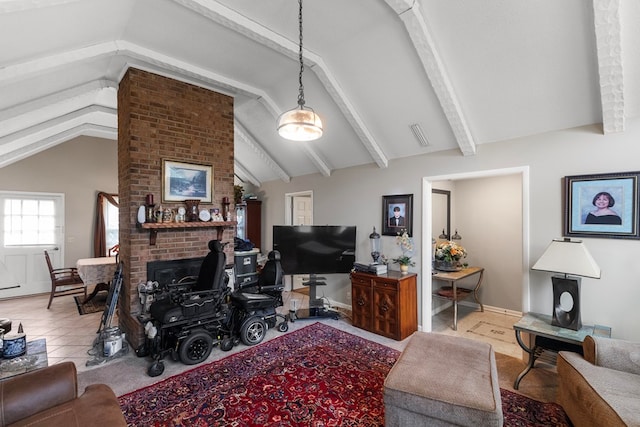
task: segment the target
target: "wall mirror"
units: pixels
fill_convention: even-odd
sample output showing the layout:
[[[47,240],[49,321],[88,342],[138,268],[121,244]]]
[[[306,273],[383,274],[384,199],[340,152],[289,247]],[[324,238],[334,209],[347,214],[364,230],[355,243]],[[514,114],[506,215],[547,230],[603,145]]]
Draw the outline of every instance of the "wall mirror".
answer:
[[[451,235],[450,230],[450,223],[451,219],[450,212],[450,191],[437,189],[432,189],[432,238],[438,240],[449,240]]]

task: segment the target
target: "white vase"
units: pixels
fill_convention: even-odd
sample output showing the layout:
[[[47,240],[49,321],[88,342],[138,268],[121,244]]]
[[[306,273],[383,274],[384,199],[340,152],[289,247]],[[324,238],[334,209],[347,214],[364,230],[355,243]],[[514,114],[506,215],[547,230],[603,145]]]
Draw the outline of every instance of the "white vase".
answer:
[[[145,223],[146,215],[146,209],[144,205],[143,205],[139,207],[137,214],[137,219],[140,224],[144,224]]]
[[[400,268],[401,274],[408,274],[408,272],[409,266],[407,265],[400,265]]]

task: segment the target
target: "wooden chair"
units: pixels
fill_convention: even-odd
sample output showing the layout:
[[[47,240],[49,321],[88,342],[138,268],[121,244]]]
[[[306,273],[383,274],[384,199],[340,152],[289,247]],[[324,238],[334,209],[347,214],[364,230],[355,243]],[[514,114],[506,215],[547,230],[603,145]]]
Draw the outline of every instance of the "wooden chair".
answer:
[[[108,256],[117,256],[119,253],[119,244],[117,244],[112,247],[108,249]]]
[[[119,244],[117,244],[108,249],[108,256],[110,257],[115,256],[117,264],[119,261]]]
[[[84,299],[87,300],[87,288],[78,273],[76,268],[73,267],[54,269],[51,262],[48,252],[44,250],[45,257],[50,274],[51,280],[51,292],[47,308],[48,310],[54,297],[64,296],[84,293]],[[58,290],[61,286],[65,289]]]

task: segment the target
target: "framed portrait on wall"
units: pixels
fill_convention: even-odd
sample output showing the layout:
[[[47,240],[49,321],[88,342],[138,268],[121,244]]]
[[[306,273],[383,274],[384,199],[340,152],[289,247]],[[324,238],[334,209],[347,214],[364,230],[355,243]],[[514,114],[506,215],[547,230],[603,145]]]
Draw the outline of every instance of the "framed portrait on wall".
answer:
[[[180,162],[163,159],[162,166],[162,202],[182,202],[187,199],[200,200],[201,202],[210,203],[213,199],[213,166]]]
[[[381,230],[383,235],[388,235],[395,236],[403,230],[406,230],[409,236],[412,236],[413,223],[412,204],[413,194],[407,194],[405,195],[389,195],[383,196],[383,218]]]
[[[568,237],[574,236],[581,237],[608,238],[640,239],[638,212],[638,179],[640,172],[628,172],[605,174],[568,176],[564,178],[565,201],[564,224],[564,235]]]

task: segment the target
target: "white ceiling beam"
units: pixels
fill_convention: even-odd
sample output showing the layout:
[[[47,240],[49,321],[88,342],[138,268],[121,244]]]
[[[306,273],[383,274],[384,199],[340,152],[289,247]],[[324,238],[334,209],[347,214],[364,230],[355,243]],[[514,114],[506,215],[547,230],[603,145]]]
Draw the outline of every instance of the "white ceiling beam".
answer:
[[[234,172],[243,182],[248,181],[256,187],[260,187],[261,183],[253,174],[249,172],[247,168],[240,162],[236,158],[234,161]]]
[[[21,12],[27,10],[49,7],[54,6],[81,1],[82,0],[0,0],[0,13],[4,13]]]
[[[226,91],[231,94],[242,94],[250,97],[261,98],[263,103],[271,113],[277,115],[280,109],[269,95],[262,90],[242,83],[207,70],[126,41],[119,40],[85,47],[48,56],[0,68],[0,83],[8,84],[64,66],[87,62],[110,56],[118,56],[131,59],[121,71],[121,77],[129,66],[134,66],[182,81],[215,90]]]
[[[98,80],[62,91],[0,111],[0,121],[3,125],[0,129],[0,138],[9,135],[61,116],[93,105],[106,107],[116,111],[117,107],[117,83],[105,80]]]
[[[476,145],[459,102],[447,74],[443,63],[425,20],[419,9],[419,4],[413,0],[385,0],[388,5],[395,11],[403,22],[415,49],[436,94],[462,153],[466,155],[472,155],[476,153]]]
[[[234,121],[234,133],[235,137],[240,139],[254,151],[280,178],[283,182],[290,182],[291,178],[284,170],[263,148],[258,141],[253,138],[243,125],[242,125],[237,118]]]
[[[606,134],[623,132],[625,127],[625,113],[622,44],[620,8],[621,8],[621,0],[593,0],[594,18],[594,26],[596,41],[600,91],[602,109],[603,133]]]
[[[70,129],[89,123],[115,129],[117,134],[117,111],[107,107],[91,105],[84,108],[56,117],[52,119],[0,138],[0,155],[4,156],[12,152],[19,152],[22,147],[36,146],[39,141],[64,132]]]
[[[0,148],[0,168],[10,165],[28,157],[80,136],[93,136],[105,139],[117,140],[117,126],[114,124],[109,124],[109,117],[94,111],[84,111],[86,112],[74,115],[66,121],[44,129],[39,129],[36,133],[29,135],[25,135],[21,138],[13,140],[8,146],[3,144]]]
[[[322,175],[327,177],[331,175],[331,170],[326,163],[312,147],[308,143],[304,142],[299,142],[298,144],[315,165]]]
[[[271,49],[298,62],[299,48],[298,44],[280,35],[213,0],[173,0],[174,2],[198,13],[207,18]],[[311,69],[316,75],[352,127],[362,143],[378,166],[384,168],[388,167],[388,159],[362,120],[333,75],[320,56],[311,53],[307,50],[303,50],[303,55]],[[279,117],[279,112],[273,117]],[[324,173],[320,168],[320,172]]]

